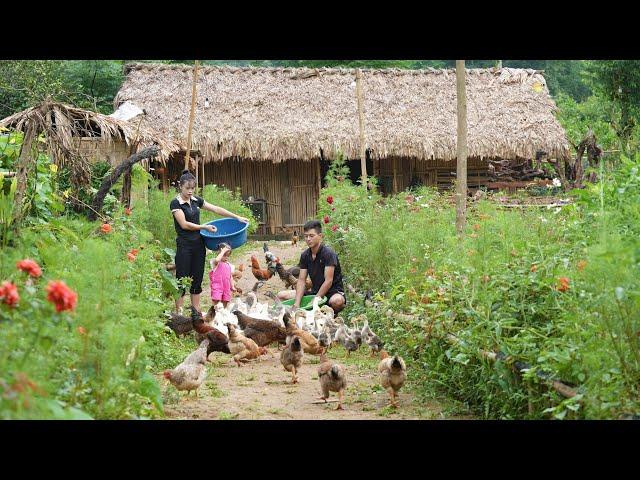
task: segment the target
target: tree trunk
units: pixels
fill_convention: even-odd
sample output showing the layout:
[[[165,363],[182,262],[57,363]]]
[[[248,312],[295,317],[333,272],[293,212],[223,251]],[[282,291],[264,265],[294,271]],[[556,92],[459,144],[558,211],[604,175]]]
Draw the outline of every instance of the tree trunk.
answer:
[[[466,223],[467,178],[467,118],[466,99],[465,76],[465,60],[456,60],[457,109],[457,150],[456,215],[456,229],[459,236],[463,235]]]
[[[14,200],[13,221],[18,229],[19,223],[24,215],[23,206],[23,202],[27,186],[28,171],[34,161],[31,154],[32,146],[35,136],[33,126],[28,126],[24,135],[20,155],[16,167],[16,188]]]
[[[151,146],[131,156],[118,165],[113,171],[110,176],[104,180],[95,196],[91,206],[93,210],[90,211],[88,215],[89,220],[95,220],[103,205],[104,199],[111,188],[118,180],[122,173],[126,170],[130,170],[134,164],[144,159],[158,155],[160,149],[156,146]]]

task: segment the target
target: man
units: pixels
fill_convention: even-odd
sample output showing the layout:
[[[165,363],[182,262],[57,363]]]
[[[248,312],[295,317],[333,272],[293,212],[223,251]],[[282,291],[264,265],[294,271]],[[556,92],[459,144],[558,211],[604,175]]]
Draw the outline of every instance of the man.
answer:
[[[322,224],[316,220],[311,220],[303,226],[304,239],[308,247],[301,255],[299,263],[300,272],[295,292],[291,290],[280,291],[277,296],[282,300],[288,300],[295,297],[294,309],[299,308],[303,295],[314,295],[320,298],[327,296],[329,305],[337,315],[344,307],[346,303],[340,264],[336,252],[329,247],[323,244]],[[308,274],[311,278],[312,290],[305,292],[305,282]]]

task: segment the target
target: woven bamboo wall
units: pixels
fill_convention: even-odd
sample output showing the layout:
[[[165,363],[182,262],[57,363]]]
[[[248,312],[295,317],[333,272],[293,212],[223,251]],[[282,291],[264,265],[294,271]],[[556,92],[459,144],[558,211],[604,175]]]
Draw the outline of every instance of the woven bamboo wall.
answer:
[[[317,174],[319,158],[309,162],[298,160],[289,160],[285,162],[275,163],[267,161],[257,161],[229,159],[219,162],[210,162],[205,165],[205,184],[215,184],[233,190],[239,187],[243,198],[251,196],[267,200],[267,219],[265,232],[276,234],[294,228],[287,228],[301,225],[315,216],[319,193],[318,189]],[[177,166],[177,162],[172,162],[168,173],[172,180],[178,177],[183,166]]]
[[[430,160],[426,161],[413,158],[395,158],[396,164],[397,187],[399,192],[409,187],[414,176],[424,185],[446,188],[451,185],[456,176],[450,174],[456,171],[456,161]],[[469,186],[474,187],[487,181],[487,160],[481,160],[477,158],[469,158],[467,164]],[[394,157],[380,159],[376,168],[379,172],[379,177],[385,193],[391,193],[393,182],[393,167]]]

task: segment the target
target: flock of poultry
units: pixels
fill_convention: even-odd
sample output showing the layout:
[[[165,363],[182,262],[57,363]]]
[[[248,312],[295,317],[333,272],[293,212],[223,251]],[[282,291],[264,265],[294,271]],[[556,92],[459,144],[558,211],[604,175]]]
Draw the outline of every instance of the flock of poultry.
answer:
[[[236,297],[224,308],[220,302],[214,306],[204,315],[191,306],[191,317],[173,313],[166,324],[178,335],[185,335],[194,330],[198,348],[173,369],[164,371],[164,376],[179,391],[197,391],[206,376],[206,366],[209,354],[215,351],[230,354],[238,367],[250,360],[256,360],[263,355],[270,354],[266,347],[274,342],[284,347],[280,353],[280,361],[285,370],[292,373],[292,383],[296,383],[304,354],[319,355],[318,377],[322,393],[321,400],[327,401],[331,392],[337,392],[339,397],[337,409],[342,409],[343,396],[347,383],[345,367],[328,358],[327,351],[337,344],[342,345],[348,356],[364,343],[369,346],[372,356],[379,354],[381,360],[378,365],[380,383],[389,393],[391,405],[398,407],[397,396],[406,379],[406,364],[400,356],[390,356],[383,348],[383,341],[370,329],[366,316],[362,315],[353,318],[351,327],[347,326],[341,317],[335,317],[333,309],[327,305],[319,306],[319,299],[315,297],[311,311],[300,310],[295,311],[284,305],[270,292],[265,294],[275,301],[273,305],[258,301],[256,293],[267,279],[261,271],[253,288],[244,298]],[[293,269],[284,269],[277,258],[264,245],[265,255],[270,265],[294,277]],[[260,270],[259,266],[252,265],[252,270]]]

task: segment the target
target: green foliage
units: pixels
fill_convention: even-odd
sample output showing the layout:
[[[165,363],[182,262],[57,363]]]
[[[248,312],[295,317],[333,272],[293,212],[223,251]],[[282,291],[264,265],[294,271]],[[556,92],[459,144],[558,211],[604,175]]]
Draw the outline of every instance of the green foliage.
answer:
[[[572,98],[561,93],[556,99],[556,103],[559,109],[558,118],[561,124],[566,131],[568,138],[577,146],[585,136],[589,128],[593,130],[599,145],[605,150],[617,149],[619,141],[613,128],[610,121],[611,111],[611,107],[610,103],[600,97],[594,95],[579,104]]]
[[[379,308],[363,308],[361,299],[350,297],[345,318],[366,311],[372,328],[382,336],[388,351],[400,353],[409,364],[410,380],[423,389],[425,395],[437,388],[486,418],[616,418],[623,413],[637,413],[639,369],[638,340],[640,309],[638,277],[639,226],[638,187],[640,156],[632,160],[623,159],[622,166],[603,183],[577,193],[577,205],[550,210],[520,211],[501,209],[489,201],[480,201],[469,210],[468,229],[462,242],[455,236],[455,212],[447,198],[427,188],[382,199],[344,181],[323,189],[318,210],[340,228],[326,231],[327,241],[338,251],[346,280],[361,290],[373,289]],[[579,397],[565,400],[540,380],[535,371],[545,372],[578,388]],[[479,351],[501,351],[514,360],[524,361],[535,367],[522,378],[514,373],[510,362],[488,362]],[[388,309],[413,315],[409,317],[386,316]],[[461,340],[454,345],[446,339],[446,333],[452,333]],[[562,288],[561,277],[568,279],[569,289]]]

